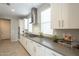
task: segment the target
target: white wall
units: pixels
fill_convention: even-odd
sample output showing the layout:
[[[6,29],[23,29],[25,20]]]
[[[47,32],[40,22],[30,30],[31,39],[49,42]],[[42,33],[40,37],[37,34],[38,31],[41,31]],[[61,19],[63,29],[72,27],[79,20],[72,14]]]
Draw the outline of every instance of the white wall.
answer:
[[[19,24],[20,30],[20,34],[23,34],[24,28],[24,20],[23,19],[19,19]]]
[[[17,41],[18,39],[18,30],[19,20],[17,19],[13,19],[12,17],[11,22],[11,41]]]

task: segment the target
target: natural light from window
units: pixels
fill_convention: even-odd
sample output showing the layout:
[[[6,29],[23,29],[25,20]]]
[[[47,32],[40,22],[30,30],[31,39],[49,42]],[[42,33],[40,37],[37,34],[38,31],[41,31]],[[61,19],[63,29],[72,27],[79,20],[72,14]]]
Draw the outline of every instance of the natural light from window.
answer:
[[[24,29],[28,29],[27,24],[28,26],[27,20],[28,22],[28,19],[24,19]]]
[[[44,34],[52,34],[53,32],[52,28],[51,27],[51,8],[49,8],[41,12],[41,32]]]
[[[28,26],[28,31],[31,32],[32,32],[32,28],[31,19],[30,17],[28,20],[29,25]]]

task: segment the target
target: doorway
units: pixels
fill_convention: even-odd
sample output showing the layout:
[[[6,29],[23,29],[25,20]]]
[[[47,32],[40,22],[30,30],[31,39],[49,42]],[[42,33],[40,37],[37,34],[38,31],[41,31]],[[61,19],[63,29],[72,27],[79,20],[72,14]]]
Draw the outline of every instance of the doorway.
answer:
[[[11,39],[11,21],[8,19],[0,19],[0,39]]]

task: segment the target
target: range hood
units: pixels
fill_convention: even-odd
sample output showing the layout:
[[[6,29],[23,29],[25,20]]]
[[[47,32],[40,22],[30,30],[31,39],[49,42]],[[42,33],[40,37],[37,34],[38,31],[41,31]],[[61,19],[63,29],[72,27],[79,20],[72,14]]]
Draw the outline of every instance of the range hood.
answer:
[[[33,24],[37,24],[37,8],[33,7],[31,10],[31,23]]]

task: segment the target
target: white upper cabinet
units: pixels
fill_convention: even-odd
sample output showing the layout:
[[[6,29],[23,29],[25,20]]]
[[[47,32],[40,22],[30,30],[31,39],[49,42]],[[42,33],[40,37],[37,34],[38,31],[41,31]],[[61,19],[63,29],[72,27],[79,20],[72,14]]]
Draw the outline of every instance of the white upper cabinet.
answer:
[[[68,24],[69,26],[68,19],[69,21],[68,16],[69,16],[68,13],[69,13],[68,9],[68,5],[66,4],[62,4],[61,7],[61,15],[62,13],[61,18],[61,25],[62,29],[68,29],[69,28]]]
[[[51,15],[52,19],[51,17],[52,21],[52,23],[54,30],[55,28],[58,29],[60,28],[59,15],[59,10],[60,12],[59,8],[60,9],[58,5],[59,4],[52,4],[51,7],[52,11],[51,9],[51,13],[52,17]]]
[[[78,29],[79,27],[79,4],[74,4],[60,3],[53,3],[55,4],[51,4],[52,13],[51,11],[52,15],[51,13],[52,17],[52,24],[54,29]]]
[[[78,29],[79,29],[79,4],[69,4],[69,27],[75,29],[73,28]]]

